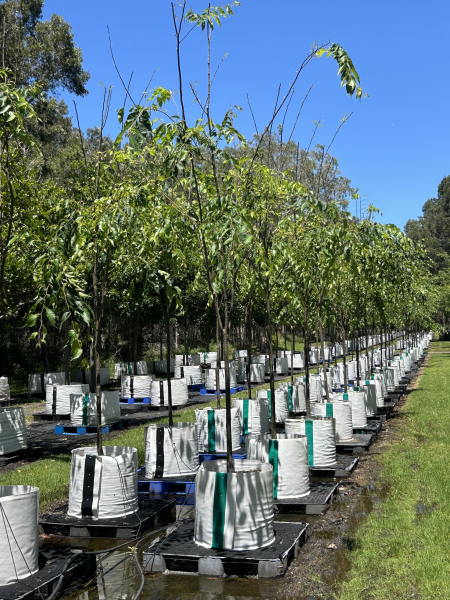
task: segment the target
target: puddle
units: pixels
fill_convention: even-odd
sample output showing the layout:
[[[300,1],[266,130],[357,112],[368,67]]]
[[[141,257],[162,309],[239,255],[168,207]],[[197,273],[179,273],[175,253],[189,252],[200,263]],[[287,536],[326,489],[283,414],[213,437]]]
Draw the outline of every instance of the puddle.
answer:
[[[325,584],[334,589],[344,581],[345,581],[351,567],[351,553],[355,548],[355,543],[354,536],[357,529],[365,520],[372,511],[376,503],[385,499],[389,493],[390,487],[387,483],[376,485],[373,481],[371,483],[363,487],[356,501],[356,505],[349,518],[349,528],[346,533],[346,537],[342,538],[344,546],[329,556],[332,562],[331,571],[322,574],[322,580]],[[335,510],[339,510],[338,508],[340,503],[343,509],[349,503],[345,502],[335,503]]]

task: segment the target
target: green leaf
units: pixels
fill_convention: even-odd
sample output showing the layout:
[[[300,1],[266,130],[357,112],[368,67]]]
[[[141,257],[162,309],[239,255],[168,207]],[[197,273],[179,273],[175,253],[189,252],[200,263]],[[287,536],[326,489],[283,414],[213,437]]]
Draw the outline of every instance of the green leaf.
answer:
[[[56,317],[54,312],[48,307],[45,308],[47,317],[51,324],[54,326],[56,325]]]
[[[39,318],[39,313],[34,313],[36,314],[32,314],[28,315],[25,327],[33,327],[36,323],[38,316]]]

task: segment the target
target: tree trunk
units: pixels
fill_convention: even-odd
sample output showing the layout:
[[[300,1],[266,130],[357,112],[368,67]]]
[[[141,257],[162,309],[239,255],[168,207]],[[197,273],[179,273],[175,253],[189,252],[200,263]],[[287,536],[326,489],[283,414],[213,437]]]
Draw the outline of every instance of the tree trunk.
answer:
[[[348,384],[346,366],[346,359],[347,353],[345,337],[346,335],[345,327],[343,323],[341,323],[341,333],[343,344],[343,358],[344,380],[344,392],[348,394]]]
[[[293,385],[294,381],[294,369],[293,365],[295,348],[295,332],[294,327],[291,327],[291,332],[292,336],[291,343],[291,385]]]
[[[305,389],[306,398],[307,418],[310,418],[310,397],[309,364],[309,331],[307,325],[305,325],[304,330],[304,343],[305,365],[305,378],[306,382]],[[305,310],[305,323],[307,323],[307,313]]]
[[[69,334],[69,318],[65,322],[65,350],[64,354],[65,362],[65,385],[70,385],[70,357]]]
[[[247,351],[247,362],[246,364],[247,378],[248,396],[250,400],[252,397],[251,374],[251,358],[252,354],[251,323],[251,299],[246,306],[245,311],[245,327],[246,331]]]
[[[136,311],[135,317],[134,336],[134,347],[133,351],[134,365],[134,375],[138,374],[137,368],[138,356],[138,345],[139,331],[139,327],[140,313],[141,309],[139,306]]]
[[[161,300],[165,323],[167,343],[166,346],[166,363],[167,377],[168,399],[168,413],[169,427],[173,427],[172,395],[171,384],[170,362],[171,354],[171,343],[170,320],[170,308],[166,285],[165,284],[160,292]]]
[[[322,297],[322,293],[320,291],[319,296],[319,331],[321,347],[322,359],[322,363],[324,378],[325,390],[327,402],[331,401],[330,400],[328,385],[325,355],[325,349],[323,333],[323,326],[322,305],[323,301]]]
[[[276,430],[275,411],[275,393],[274,380],[273,357],[272,339],[271,320],[271,310],[269,286],[267,284],[266,291],[266,306],[267,328],[269,362],[270,374],[270,387],[271,419],[271,435],[273,440],[277,438]]]
[[[221,404],[220,383],[220,370],[221,362],[220,343],[220,339],[219,320],[216,316],[216,348],[217,352],[216,371],[216,390],[217,404],[217,408],[220,408]]]

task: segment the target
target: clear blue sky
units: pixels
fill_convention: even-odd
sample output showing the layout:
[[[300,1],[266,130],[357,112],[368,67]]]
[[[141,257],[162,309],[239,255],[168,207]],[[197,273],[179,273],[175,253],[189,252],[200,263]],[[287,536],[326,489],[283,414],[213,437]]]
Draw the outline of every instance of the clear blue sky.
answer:
[[[212,100],[213,118],[218,120],[232,103],[244,108],[236,124],[247,138],[255,131],[245,96],[249,94],[259,130],[270,118],[279,84],[286,90],[312,43],[331,41],[341,44],[351,56],[360,75],[363,88],[371,97],[361,102],[350,99],[340,87],[335,63],[325,57],[313,61],[301,75],[286,123],[292,124],[306,91],[313,85],[293,138],[303,146],[308,146],[314,120],[324,121],[317,142],[329,143],[343,115],[355,111],[341,130],[330,151],[338,159],[341,170],[370,202],[382,210],[381,221],[403,226],[408,218],[417,218],[426,199],[436,196],[437,183],[450,172],[449,147],[450,132],[449,109],[450,87],[448,41],[448,26],[450,22],[450,3],[446,1],[423,2],[399,0],[320,2],[243,0],[235,15],[213,32],[212,61],[213,70],[228,51],[214,83]],[[178,90],[175,41],[169,0],[118,1],[114,0],[80,0],[76,2],[45,0],[44,17],[56,12],[72,24],[76,43],[82,48],[85,68],[91,74],[88,97],[77,99],[82,129],[95,126],[100,121],[102,89],[98,82],[114,87],[112,106],[116,109],[123,104],[124,93],[110,56],[107,26],[111,29],[113,48],[120,71],[127,80],[133,70],[132,92],[139,97],[154,70],[159,69],[152,84]],[[191,33],[182,46],[185,94],[194,116],[189,84],[197,82],[200,95],[204,95],[206,72],[206,37],[199,29]],[[113,135],[118,132],[116,114],[112,111],[107,130]],[[192,8],[199,12],[207,5],[206,1],[192,0]],[[63,92],[72,114],[72,97]]]

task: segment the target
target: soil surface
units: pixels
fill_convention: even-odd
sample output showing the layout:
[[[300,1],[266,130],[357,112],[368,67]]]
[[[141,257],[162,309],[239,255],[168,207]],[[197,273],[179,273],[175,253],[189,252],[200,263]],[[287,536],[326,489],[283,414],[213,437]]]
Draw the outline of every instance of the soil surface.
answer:
[[[325,514],[312,518],[306,517],[313,529],[311,537],[300,551],[298,558],[292,562],[283,579],[279,581],[278,597],[298,597],[306,600],[335,598],[335,592],[351,566],[347,550],[352,548],[354,531],[370,512],[378,510],[377,506],[389,494],[389,486],[377,484],[377,478],[383,468],[377,460],[387,446],[395,442],[405,425],[402,408],[407,401],[409,392],[413,390],[417,383],[417,375],[408,387],[408,392],[403,395],[391,416],[383,424],[383,428],[378,437],[373,440],[369,450],[362,455],[356,468],[350,477],[341,481],[339,487],[340,494]],[[418,377],[426,366],[425,363],[419,371]]]

